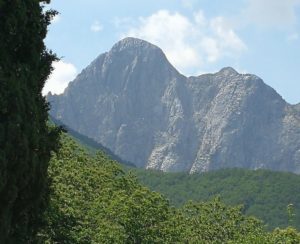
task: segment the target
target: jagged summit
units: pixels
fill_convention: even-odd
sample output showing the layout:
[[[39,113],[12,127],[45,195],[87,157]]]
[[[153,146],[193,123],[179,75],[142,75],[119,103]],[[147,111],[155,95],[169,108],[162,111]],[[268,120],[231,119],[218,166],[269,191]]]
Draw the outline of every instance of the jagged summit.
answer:
[[[240,74],[231,67],[227,67],[214,74],[188,78],[178,73],[166,58],[161,49],[150,43],[136,38],[125,38],[114,45],[110,51],[101,55],[72,82],[62,95],[47,97],[51,103],[51,115],[73,129],[99,142],[124,160],[134,162],[137,166],[168,171],[182,171],[197,172],[229,167],[237,167],[254,169],[261,168],[290,171],[300,173],[300,117],[299,104],[293,107],[285,102],[277,92],[268,86],[258,76]]]

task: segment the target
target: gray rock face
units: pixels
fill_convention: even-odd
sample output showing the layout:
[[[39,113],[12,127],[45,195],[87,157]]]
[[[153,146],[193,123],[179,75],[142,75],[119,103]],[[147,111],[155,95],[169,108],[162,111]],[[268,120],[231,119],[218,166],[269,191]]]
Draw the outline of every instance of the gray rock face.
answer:
[[[165,171],[182,171],[197,172],[229,167],[240,167],[253,169],[264,168],[300,173],[300,106],[288,104],[271,88],[255,75],[237,73],[233,68],[225,68],[216,73],[187,78],[176,71],[159,48],[145,41],[133,38],[125,38],[113,46],[109,52],[101,55],[79,74],[62,95],[47,95],[52,106],[50,114],[75,130],[96,140],[125,160],[132,162],[141,167],[159,169]]]

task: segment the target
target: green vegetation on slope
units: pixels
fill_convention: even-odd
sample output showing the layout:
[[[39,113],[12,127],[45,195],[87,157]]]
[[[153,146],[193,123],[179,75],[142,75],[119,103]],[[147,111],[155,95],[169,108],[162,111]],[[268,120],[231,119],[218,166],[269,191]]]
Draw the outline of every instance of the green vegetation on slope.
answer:
[[[60,126],[65,129],[72,138],[93,154],[100,150],[106,154],[112,159],[119,162],[119,163],[132,167],[136,167],[133,163],[123,160],[115,154],[109,149],[105,147],[101,144],[90,138],[76,131],[64,124],[62,122],[51,116],[50,117],[50,121],[55,124],[55,125]]]
[[[276,172],[265,170],[258,170],[256,171],[244,169],[225,169],[199,174],[190,175],[186,173],[166,173],[165,172],[125,167],[126,171],[132,170],[137,176],[140,182],[152,190],[160,193],[167,197],[172,205],[181,206],[189,200],[200,201],[208,201],[220,195],[222,201],[229,205],[243,205],[243,214],[255,216],[263,220],[266,227],[270,230],[276,227],[286,227],[291,224],[300,230],[300,187],[300,176],[291,173],[283,172]],[[70,133],[80,143],[84,145],[87,144],[81,138],[85,137],[77,133]],[[287,211],[287,206],[293,203],[292,208],[294,212],[294,216],[289,217]],[[94,150],[102,148],[95,143],[88,143]]]
[[[180,206],[188,200],[203,201],[207,201],[212,199],[218,195],[225,204],[234,205],[240,204],[244,205],[243,212],[248,215],[253,215],[263,220],[269,230],[278,227],[285,227],[291,224],[300,229],[300,176],[291,173],[275,172],[264,170],[253,171],[244,169],[226,169],[199,174],[190,175],[186,173],[167,173],[151,170],[133,169],[141,183],[153,190],[161,193],[167,197],[174,206]],[[287,211],[287,206],[293,203],[294,216],[289,217]]]
[[[300,234],[291,228],[283,230],[278,229],[271,233],[265,232],[262,225],[257,219],[242,215],[239,207],[230,207],[225,205],[218,199],[214,199],[208,202],[196,203],[190,202],[178,209],[171,207],[168,201],[161,195],[142,186],[132,174],[127,174],[122,171],[119,165],[100,152],[96,156],[92,156],[66,135],[62,135],[62,146],[59,152],[53,155],[49,169],[49,174],[52,180],[50,200],[50,204],[45,216],[45,222],[39,233],[37,242],[42,243],[174,243],[278,243],[282,240],[286,243],[298,243],[300,239]]]
[[[0,7],[0,243],[28,243],[35,234],[40,217],[47,202],[47,170],[52,150],[58,145],[58,129],[47,127],[48,115],[48,106],[41,92],[45,82],[51,70],[51,64],[56,58],[52,53],[47,51],[43,41],[47,32],[47,27],[55,11],[44,11],[40,4],[45,4],[51,1],[27,0],[0,0]]]

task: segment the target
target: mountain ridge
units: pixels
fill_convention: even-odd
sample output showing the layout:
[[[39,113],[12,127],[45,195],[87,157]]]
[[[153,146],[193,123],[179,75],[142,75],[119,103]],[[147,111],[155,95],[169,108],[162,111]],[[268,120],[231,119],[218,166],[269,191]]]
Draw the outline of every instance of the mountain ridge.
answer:
[[[266,85],[259,77],[249,74],[240,74],[231,67],[226,67],[213,74],[207,74],[196,77],[186,77],[180,74],[169,62],[161,49],[150,43],[136,38],[125,38],[114,45],[110,51],[101,55],[79,74],[62,95],[50,95],[46,97],[52,106],[50,114],[75,130],[96,140],[126,161],[134,162],[137,166],[168,171],[182,171],[197,172],[230,167],[255,168],[264,168],[296,172],[300,172],[300,113],[296,106],[288,104],[274,89]]]

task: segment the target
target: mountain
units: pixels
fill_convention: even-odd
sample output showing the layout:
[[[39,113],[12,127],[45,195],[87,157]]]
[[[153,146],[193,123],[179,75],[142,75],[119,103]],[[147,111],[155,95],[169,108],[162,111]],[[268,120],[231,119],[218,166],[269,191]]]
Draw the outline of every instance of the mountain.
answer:
[[[60,121],[54,118],[50,115],[50,121],[56,125],[56,126],[60,126],[69,136],[85,149],[92,154],[94,154],[100,151],[101,151],[107,155],[110,159],[114,160],[123,165],[133,168],[137,167],[133,163],[126,161],[125,161],[116,155],[110,150],[94,140],[86,136],[81,134],[64,124]]]
[[[259,77],[249,74],[240,74],[230,67],[224,68],[216,73],[190,77],[183,76],[170,64],[161,49],[143,40],[132,38],[125,38],[114,45],[110,51],[99,56],[72,81],[61,96],[48,94],[47,98],[51,105],[50,115],[71,128],[99,142],[124,160],[135,163],[139,167],[151,168],[166,171],[175,171],[202,172],[222,168],[237,167],[253,169],[262,168],[300,173],[300,114],[299,105],[291,105],[285,102],[275,90],[265,84]]]

